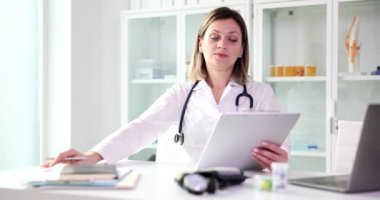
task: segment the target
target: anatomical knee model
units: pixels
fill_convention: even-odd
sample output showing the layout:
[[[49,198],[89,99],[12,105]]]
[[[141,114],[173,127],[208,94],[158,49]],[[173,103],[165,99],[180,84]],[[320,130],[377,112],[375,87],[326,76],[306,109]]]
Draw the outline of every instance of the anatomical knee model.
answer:
[[[357,72],[359,71],[358,67],[358,59],[360,47],[360,43],[358,40],[359,19],[359,17],[355,16],[353,19],[348,31],[347,31],[345,39],[345,46],[347,50],[348,54],[348,72]]]

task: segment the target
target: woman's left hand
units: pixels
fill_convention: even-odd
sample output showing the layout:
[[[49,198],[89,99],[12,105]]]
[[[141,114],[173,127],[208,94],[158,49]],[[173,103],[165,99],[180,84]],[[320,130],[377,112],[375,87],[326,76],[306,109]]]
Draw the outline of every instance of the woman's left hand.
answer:
[[[276,144],[270,142],[264,141],[261,147],[254,148],[251,153],[252,154],[252,158],[256,160],[263,168],[266,168],[271,169],[271,164],[274,162],[288,162],[288,152],[280,146]]]

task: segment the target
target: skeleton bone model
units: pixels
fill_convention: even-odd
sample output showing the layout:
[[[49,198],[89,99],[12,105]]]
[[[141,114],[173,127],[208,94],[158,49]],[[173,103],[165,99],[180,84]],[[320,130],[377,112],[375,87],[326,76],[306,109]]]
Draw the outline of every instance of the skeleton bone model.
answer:
[[[357,72],[359,71],[358,66],[356,63],[360,48],[360,43],[358,40],[359,19],[359,18],[360,17],[355,16],[353,19],[345,38],[345,46],[347,50],[348,54],[348,71],[351,72]]]

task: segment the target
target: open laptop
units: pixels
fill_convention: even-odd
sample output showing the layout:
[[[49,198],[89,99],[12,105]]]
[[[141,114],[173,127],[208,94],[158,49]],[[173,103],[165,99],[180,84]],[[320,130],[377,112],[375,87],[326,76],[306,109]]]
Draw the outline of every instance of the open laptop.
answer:
[[[306,178],[294,179],[289,180],[289,183],[297,185],[304,186],[333,191],[348,193],[360,192],[376,190],[380,190],[380,104],[369,104],[364,120],[359,143],[355,157],[353,168],[351,174],[347,175],[342,175]]]
[[[197,169],[216,167],[231,167],[243,169],[260,169],[260,165],[252,159],[251,152],[253,148],[261,146],[262,141],[270,141],[280,145],[284,142],[300,115],[299,113],[269,112],[236,112],[234,113],[222,113],[217,122],[202,154],[200,159],[195,167]]]

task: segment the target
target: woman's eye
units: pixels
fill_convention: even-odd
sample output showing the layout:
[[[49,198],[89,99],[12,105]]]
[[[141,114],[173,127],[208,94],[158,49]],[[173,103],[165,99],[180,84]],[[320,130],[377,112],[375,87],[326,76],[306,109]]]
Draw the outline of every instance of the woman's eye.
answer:
[[[218,40],[220,37],[216,35],[211,35],[210,38],[212,40]]]
[[[232,42],[238,42],[238,39],[236,38],[229,38],[229,41]]]

